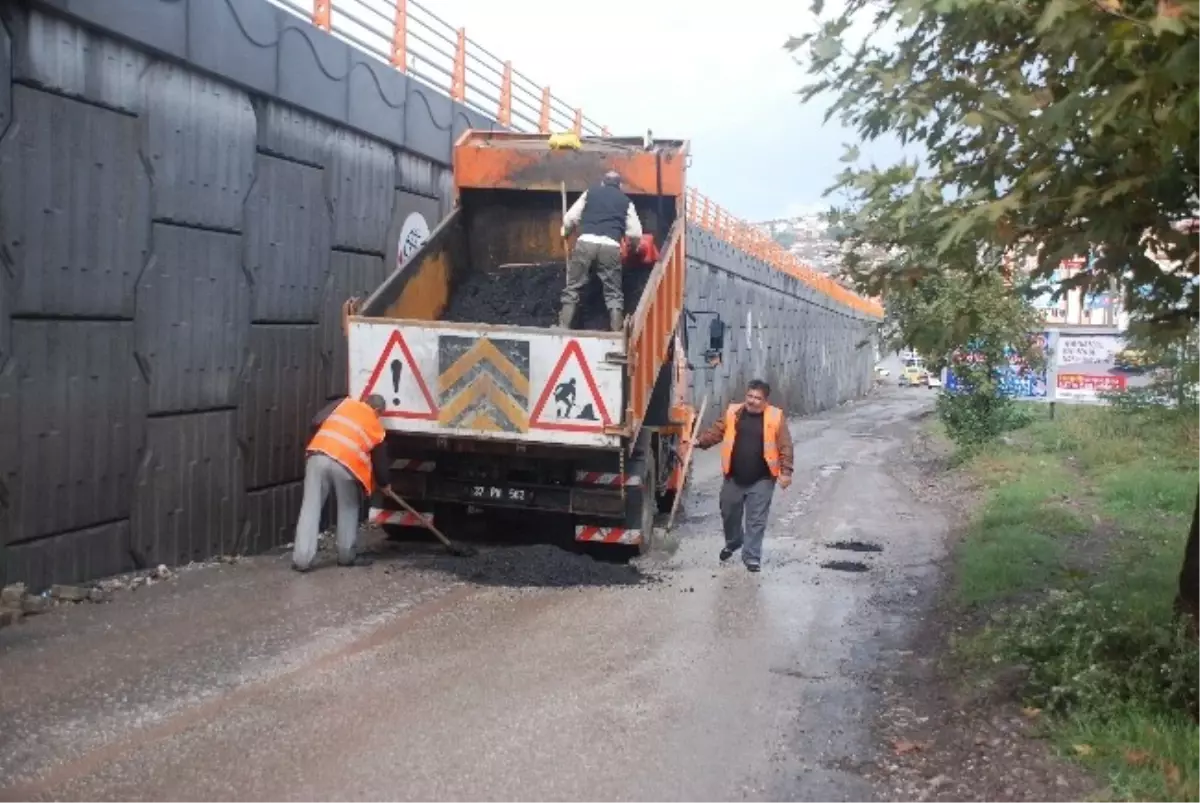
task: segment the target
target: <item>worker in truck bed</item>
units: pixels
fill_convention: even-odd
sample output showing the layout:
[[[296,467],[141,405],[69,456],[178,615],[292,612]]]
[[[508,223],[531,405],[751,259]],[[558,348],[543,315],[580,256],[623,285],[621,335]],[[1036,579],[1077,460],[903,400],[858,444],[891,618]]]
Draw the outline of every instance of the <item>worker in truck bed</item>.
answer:
[[[593,264],[599,274],[612,331],[621,331],[624,323],[624,301],[620,241],[623,235],[635,243],[642,237],[642,226],[633,203],[620,187],[621,181],[618,173],[610,170],[600,182],[586,190],[565,214],[561,236],[566,237],[578,226],[580,235],[568,261],[566,285],[562,294],[559,327],[572,328],[582,290],[586,286]]]
[[[372,395],[364,402],[351,398],[333,402],[317,413],[312,422],[313,435],[308,444],[303,498],[294,541],[293,568],[302,573],[310,569],[317,550],[321,511],[331,488],[336,496],[336,547],[339,566],[369,565],[371,560],[357,555],[357,536],[364,495],[370,496],[375,487],[389,484],[389,469],[385,431],[379,417],[387,407],[383,396]]]
[[[740,547],[743,551],[742,560],[749,571],[757,572],[761,569],[762,548],[772,496],[776,486],[786,489],[790,486],[793,470],[793,442],[782,410],[767,403],[771,387],[763,380],[753,380],[748,385],[743,403],[730,405],[723,416],[692,443],[703,450],[721,442],[722,469],[725,478],[719,497],[725,540],[725,545],[718,556],[721,562],[728,561]]]

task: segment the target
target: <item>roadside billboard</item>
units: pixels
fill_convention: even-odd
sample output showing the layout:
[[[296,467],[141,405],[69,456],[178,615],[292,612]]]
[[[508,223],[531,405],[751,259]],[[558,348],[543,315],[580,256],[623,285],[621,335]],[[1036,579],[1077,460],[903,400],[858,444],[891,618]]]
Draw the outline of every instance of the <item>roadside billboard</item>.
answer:
[[[1142,351],[1128,347],[1120,332],[1110,328],[1084,330],[1059,330],[1056,334],[1051,363],[1053,367],[1054,400],[1069,403],[1104,403],[1102,394],[1124,392],[1133,388],[1150,386],[1155,367]]]
[[[1105,395],[1151,386],[1159,366],[1150,355],[1139,349],[1129,347],[1121,331],[1113,327],[1051,327],[1032,335],[1047,357],[1045,369],[1034,372],[1017,355],[1011,353],[1008,363],[996,371],[1000,392],[1015,400],[1077,404],[1105,404]],[[946,392],[963,392],[967,390],[956,378],[951,367],[943,370],[943,384]],[[952,358],[952,362],[972,362],[982,358],[967,351]]]

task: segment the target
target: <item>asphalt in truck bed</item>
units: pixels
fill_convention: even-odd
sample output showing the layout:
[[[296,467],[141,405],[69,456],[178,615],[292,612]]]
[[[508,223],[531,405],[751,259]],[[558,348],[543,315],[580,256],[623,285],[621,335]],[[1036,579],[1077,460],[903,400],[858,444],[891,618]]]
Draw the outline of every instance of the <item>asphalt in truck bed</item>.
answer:
[[[932,403],[929,395],[892,391],[790,424],[797,445],[795,483],[773,499],[762,574],[747,573],[737,559],[720,565],[719,454],[700,452],[678,526],[679,551],[619,567],[541,547],[488,546],[477,559],[450,559],[431,540],[390,546],[371,567],[340,569],[329,562],[302,576],[291,571],[284,551],[179,573],[176,579],[116,595],[111,603],[60,608],[0,630],[0,800],[371,800],[577,799],[584,800],[866,800],[872,789],[859,767],[872,760],[873,672],[899,648],[932,583],[947,526],[941,513],[915,499],[895,473],[905,466],[900,450]],[[846,572],[823,568],[846,539],[870,542],[880,550],[852,554],[867,570]]]
[[[449,303],[440,320],[449,322],[538,327],[545,328],[557,325],[565,279],[565,262],[548,262],[537,265],[517,267],[494,267],[470,272],[453,290]],[[581,300],[574,324],[575,329],[595,331],[608,331],[609,322],[599,277],[593,272],[581,295]],[[651,267],[624,268],[622,275],[625,294],[625,313],[632,314],[649,277]]]

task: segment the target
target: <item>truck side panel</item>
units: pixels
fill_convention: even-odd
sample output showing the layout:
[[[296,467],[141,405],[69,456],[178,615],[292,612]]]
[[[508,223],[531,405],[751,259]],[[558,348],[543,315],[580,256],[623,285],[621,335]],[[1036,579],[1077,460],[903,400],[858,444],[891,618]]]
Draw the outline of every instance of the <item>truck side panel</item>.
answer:
[[[359,399],[376,392],[385,398],[384,427],[395,432],[465,438],[617,449],[622,441],[617,431],[622,421],[624,387],[623,334],[599,334],[515,327],[494,327],[433,322],[421,325],[352,316],[349,321],[349,387]]]
[[[369,316],[414,320],[437,320],[447,305],[456,279],[469,268],[468,244],[462,209],[457,208],[438,225],[425,243],[378,288],[363,304],[359,313]]]
[[[652,273],[630,324],[629,371],[629,416],[626,425],[631,435],[636,436],[639,432],[677,331],[682,308],[686,273],[686,261],[684,229],[687,223],[682,216],[673,223],[659,260]]]

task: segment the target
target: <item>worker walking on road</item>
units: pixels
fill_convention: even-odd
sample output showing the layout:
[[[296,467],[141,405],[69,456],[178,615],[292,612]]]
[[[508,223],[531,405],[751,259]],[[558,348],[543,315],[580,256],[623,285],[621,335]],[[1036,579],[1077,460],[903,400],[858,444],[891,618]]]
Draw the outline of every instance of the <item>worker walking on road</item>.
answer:
[[[332,487],[336,499],[336,546],[339,566],[368,565],[372,561],[357,556],[357,535],[364,494],[369,496],[375,488],[389,483],[385,432],[380,417],[387,405],[381,395],[372,395],[364,402],[351,398],[333,402],[318,413],[311,423],[315,433],[308,444],[303,499],[294,539],[293,569],[304,572],[310,569],[317,550],[321,511]]]
[[[559,327],[572,328],[582,289],[586,286],[593,264],[599,274],[612,331],[621,331],[624,323],[624,297],[621,269],[620,238],[624,236],[635,242],[642,237],[642,226],[634,205],[622,189],[620,175],[610,170],[598,184],[585,191],[566,213],[561,234],[566,238],[578,225],[580,234],[567,265],[566,285],[562,294]]]
[[[692,443],[703,450],[721,442],[722,469],[725,478],[719,497],[725,540],[718,559],[725,563],[741,547],[744,565],[751,572],[760,572],[763,543],[771,501],[776,485],[784,489],[790,487],[793,470],[793,442],[782,410],[767,403],[771,387],[763,380],[753,380],[748,385],[743,404],[731,404],[722,417]]]

